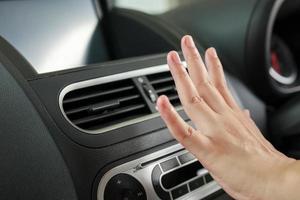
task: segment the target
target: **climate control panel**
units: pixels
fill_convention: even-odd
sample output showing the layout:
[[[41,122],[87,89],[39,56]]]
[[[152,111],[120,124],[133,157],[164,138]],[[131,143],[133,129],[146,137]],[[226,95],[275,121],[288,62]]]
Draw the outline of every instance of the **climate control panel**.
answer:
[[[175,200],[193,199],[198,200],[205,199],[210,196],[221,191],[221,187],[216,183],[208,172],[197,160],[193,155],[188,152],[179,144],[167,148],[159,151],[133,161],[125,163],[110,170],[103,176],[98,186],[97,197],[98,200],[152,200],[156,199],[171,200]]]

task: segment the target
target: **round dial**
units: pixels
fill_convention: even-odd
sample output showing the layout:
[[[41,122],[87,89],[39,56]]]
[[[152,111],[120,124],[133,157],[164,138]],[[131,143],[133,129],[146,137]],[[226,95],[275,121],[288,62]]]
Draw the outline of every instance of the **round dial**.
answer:
[[[118,174],[111,178],[107,184],[104,193],[104,200],[147,200],[146,193],[144,189],[144,188],[139,181],[138,181],[133,177],[127,174]]]
[[[286,85],[290,85],[294,83],[297,79],[298,70],[292,54],[289,48],[285,42],[278,37],[273,35],[270,56],[271,68],[270,66],[269,73],[270,75],[273,79],[281,84]]]

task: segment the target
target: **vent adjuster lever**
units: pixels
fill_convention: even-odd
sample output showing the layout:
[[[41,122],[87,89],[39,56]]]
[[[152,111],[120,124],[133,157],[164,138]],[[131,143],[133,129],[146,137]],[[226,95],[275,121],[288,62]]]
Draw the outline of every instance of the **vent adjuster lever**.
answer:
[[[155,104],[158,98],[157,94],[155,93],[153,89],[145,79],[144,77],[138,77],[137,80],[141,85],[146,95],[147,95],[151,102]]]
[[[155,93],[152,89],[152,87],[151,89],[148,85],[144,84],[143,87],[144,90],[147,95],[152,102],[152,103],[156,103],[157,99],[157,95]]]
[[[118,100],[114,100],[112,101],[108,101],[92,105],[89,108],[89,112],[99,112],[107,110],[114,109],[120,106],[120,101]]]

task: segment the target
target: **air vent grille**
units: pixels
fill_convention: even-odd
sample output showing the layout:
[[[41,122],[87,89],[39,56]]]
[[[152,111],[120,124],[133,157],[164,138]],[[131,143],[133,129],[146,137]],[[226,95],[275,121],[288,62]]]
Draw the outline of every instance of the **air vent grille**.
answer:
[[[180,100],[177,93],[176,87],[171,74],[168,70],[167,72],[165,72],[149,75],[147,77],[153,87],[158,95],[158,96],[162,95],[166,95],[174,106],[179,106],[181,105]]]
[[[141,94],[131,79],[127,79],[119,81],[102,84],[88,87],[71,91],[64,96],[62,106],[66,116],[74,125],[84,130],[93,131],[115,125],[147,115],[151,113]]]

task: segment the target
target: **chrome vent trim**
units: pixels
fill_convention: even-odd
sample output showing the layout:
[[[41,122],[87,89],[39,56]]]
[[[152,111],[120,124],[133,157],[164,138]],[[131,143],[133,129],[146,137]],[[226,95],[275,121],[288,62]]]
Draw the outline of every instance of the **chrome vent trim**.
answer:
[[[63,102],[64,98],[69,92],[80,89],[93,86],[128,79],[143,76],[147,76],[153,74],[165,72],[169,71],[169,69],[168,65],[164,64],[165,65],[162,65],[131,71],[126,72],[98,78],[84,81],[71,84],[65,87],[61,92],[59,96],[59,106],[62,113],[65,119],[75,128],[81,131],[82,132],[90,134],[99,134],[103,133],[124,127],[130,125],[145,121],[151,119],[155,118],[159,116],[159,113],[155,113],[123,122],[103,128],[102,128],[95,130],[87,130],[80,128],[75,125],[70,121],[65,113],[63,106]],[[180,110],[183,108],[179,107],[176,109]]]
[[[70,121],[78,127],[87,130],[95,130],[106,127],[144,116],[152,113],[151,111],[137,86],[134,83],[133,79],[126,79],[92,86],[72,91],[66,94],[63,100],[63,108]]]

